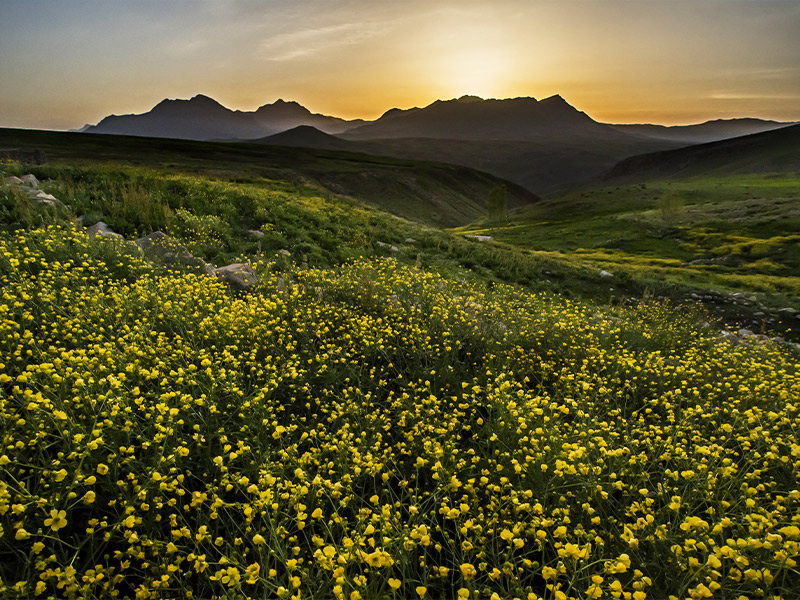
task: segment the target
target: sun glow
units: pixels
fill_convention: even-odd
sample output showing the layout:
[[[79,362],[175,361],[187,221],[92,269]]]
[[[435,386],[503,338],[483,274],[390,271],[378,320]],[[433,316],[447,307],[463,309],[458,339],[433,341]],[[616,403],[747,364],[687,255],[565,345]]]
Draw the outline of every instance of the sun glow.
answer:
[[[483,97],[499,97],[509,83],[509,77],[512,70],[508,55],[500,50],[479,48],[462,51],[447,57],[439,69],[439,80],[442,87],[453,96],[471,94]]]

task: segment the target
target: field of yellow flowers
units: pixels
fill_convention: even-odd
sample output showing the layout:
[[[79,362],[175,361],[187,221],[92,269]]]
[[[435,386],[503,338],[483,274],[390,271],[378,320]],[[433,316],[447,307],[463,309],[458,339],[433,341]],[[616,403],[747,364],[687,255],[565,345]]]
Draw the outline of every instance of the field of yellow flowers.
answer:
[[[358,259],[327,269],[261,263],[257,291],[238,296],[208,276],[156,272],[121,241],[95,239],[66,225],[5,233],[0,242],[0,596],[7,598],[437,598],[797,598],[800,587],[800,374],[796,350],[750,338],[722,337],[696,315],[653,302],[630,308],[602,307],[510,286],[467,283],[385,259]]]

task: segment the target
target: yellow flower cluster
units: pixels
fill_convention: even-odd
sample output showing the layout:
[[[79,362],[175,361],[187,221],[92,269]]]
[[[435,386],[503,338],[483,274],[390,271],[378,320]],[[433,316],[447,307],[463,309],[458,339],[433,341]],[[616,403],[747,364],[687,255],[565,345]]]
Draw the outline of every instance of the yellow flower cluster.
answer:
[[[660,303],[611,310],[517,288],[467,283],[386,261],[355,261],[334,270],[301,269],[288,274],[266,264],[255,292],[239,297],[212,279],[189,274],[150,274],[142,261],[106,240],[91,241],[75,230],[50,228],[0,238],[0,596],[11,597],[474,598],[618,598],[791,597],[800,586],[796,559],[800,550],[800,376],[796,354],[771,343],[726,340]]]

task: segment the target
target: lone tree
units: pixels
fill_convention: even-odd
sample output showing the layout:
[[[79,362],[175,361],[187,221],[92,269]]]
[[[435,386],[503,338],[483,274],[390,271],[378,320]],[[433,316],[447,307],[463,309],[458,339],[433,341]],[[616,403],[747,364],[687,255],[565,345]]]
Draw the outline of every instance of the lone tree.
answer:
[[[659,200],[658,208],[660,219],[660,223],[662,235],[671,231],[677,224],[682,215],[683,210],[683,200],[679,195],[674,192],[668,192]]]
[[[489,221],[504,221],[507,217],[507,193],[505,185],[498,185],[490,190],[487,200],[487,210]]]

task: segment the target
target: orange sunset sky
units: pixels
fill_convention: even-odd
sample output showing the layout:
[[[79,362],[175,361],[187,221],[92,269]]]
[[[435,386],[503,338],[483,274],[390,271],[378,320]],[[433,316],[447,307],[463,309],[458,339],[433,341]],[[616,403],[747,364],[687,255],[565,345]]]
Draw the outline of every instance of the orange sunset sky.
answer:
[[[344,117],[373,119],[392,107],[406,108],[466,94],[497,98],[559,95],[597,120],[607,122],[693,123],[710,119],[748,116],[789,121],[800,119],[800,2],[793,0],[560,0],[425,1],[407,0],[201,0],[69,1],[0,0],[0,127],[67,129],[98,122],[104,115],[145,112],[164,98],[188,98],[202,92],[232,109],[251,110],[277,99],[296,100],[314,112]]]

